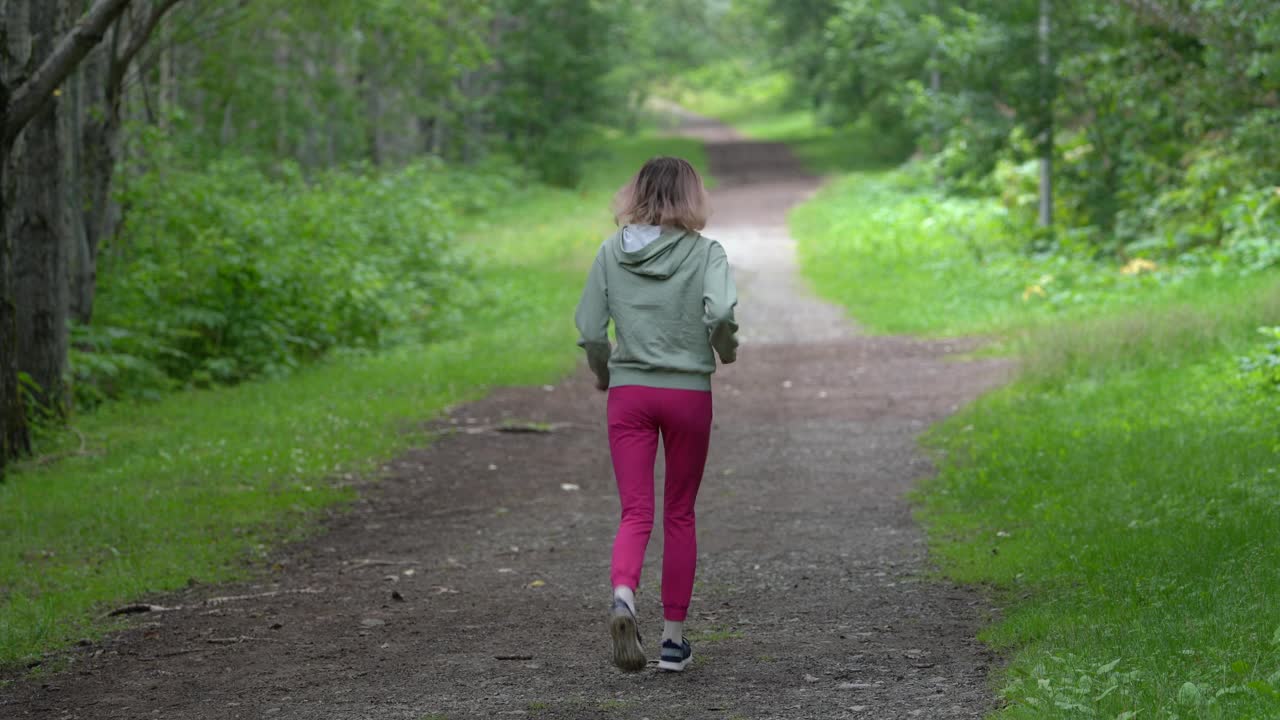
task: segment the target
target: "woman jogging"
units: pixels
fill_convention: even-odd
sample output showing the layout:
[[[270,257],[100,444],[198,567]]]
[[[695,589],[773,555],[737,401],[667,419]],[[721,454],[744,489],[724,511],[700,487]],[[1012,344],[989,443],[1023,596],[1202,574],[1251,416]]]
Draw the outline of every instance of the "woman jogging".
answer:
[[[660,157],[649,161],[615,198],[614,212],[621,229],[600,247],[575,316],[597,389],[608,392],[608,437],[621,505],[621,519],[613,547],[611,575],[613,598],[610,620],[614,664],[626,671],[639,671],[647,665],[636,621],[636,593],[654,517],[654,471],[659,434],[665,451],[664,540],[661,595],[665,622],[658,668],[671,671],[684,671],[692,657],[692,648],[682,632],[693,588],[696,560],[695,503],[707,455],[712,419],[711,375],[716,369],[715,353],[726,365],[735,361],[737,344],[734,314],[737,296],[726,255],[720,244],[701,235],[709,214],[707,190],[695,169],[683,159]],[[618,345],[609,345],[608,321],[613,320]]]

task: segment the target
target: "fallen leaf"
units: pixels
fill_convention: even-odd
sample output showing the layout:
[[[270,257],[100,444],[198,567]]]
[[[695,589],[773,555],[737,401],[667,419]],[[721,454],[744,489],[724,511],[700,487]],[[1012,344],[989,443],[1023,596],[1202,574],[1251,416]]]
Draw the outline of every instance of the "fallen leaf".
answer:
[[[535,580],[528,584],[528,588],[538,588],[542,587],[546,585],[545,581],[538,579],[540,580]]]

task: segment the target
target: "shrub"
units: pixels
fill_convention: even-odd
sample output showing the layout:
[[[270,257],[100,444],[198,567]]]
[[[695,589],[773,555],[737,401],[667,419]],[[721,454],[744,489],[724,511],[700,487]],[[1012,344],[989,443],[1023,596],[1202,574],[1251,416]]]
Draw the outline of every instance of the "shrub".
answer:
[[[154,169],[133,180],[123,198],[129,222],[101,258],[98,308],[92,328],[78,328],[72,363],[79,402],[90,405],[109,397],[144,395],[177,386],[231,383],[259,376],[285,374],[335,348],[371,349],[440,337],[459,323],[461,309],[473,293],[467,264],[452,242],[458,218],[493,206],[516,186],[515,171],[496,165],[473,170],[452,169],[430,161],[385,174],[366,169],[329,172],[309,180],[294,166],[271,178],[246,159],[221,160],[202,171]]]

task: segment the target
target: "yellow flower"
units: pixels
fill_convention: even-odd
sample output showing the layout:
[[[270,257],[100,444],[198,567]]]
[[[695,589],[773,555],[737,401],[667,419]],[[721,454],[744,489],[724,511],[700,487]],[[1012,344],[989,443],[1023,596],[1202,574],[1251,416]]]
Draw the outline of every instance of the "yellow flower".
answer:
[[[1037,284],[1033,284],[1026,287],[1022,295],[1022,299],[1025,301],[1030,300],[1032,296],[1047,297],[1047,293],[1041,285]]]
[[[1144,272],[1151,272],[1157,270],[1157,265],[1153,261],[1143,258],[1134,258],[1121,268],[1121,273],[1125,275],[1138,275]]]

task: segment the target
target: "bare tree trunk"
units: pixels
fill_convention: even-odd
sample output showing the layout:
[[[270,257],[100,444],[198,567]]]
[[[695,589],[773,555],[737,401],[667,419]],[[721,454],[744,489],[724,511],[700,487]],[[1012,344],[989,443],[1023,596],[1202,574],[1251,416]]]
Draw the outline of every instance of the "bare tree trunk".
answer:
[[[70,152],[68,129],[64,120],[66,93],[57,93],[34,116],[12,148],[9,171],[20,203],[7,209],[4,232],[14,243],[14,292],[17,308],[18,369],[29,375],[36,386],[35,401],[53,415],[64,416],[68,401],[63,377],[67,368],[69,303],[68,277],[71,231],[67,168]],[[34,4],[30,15],[33,58],[43,58],[52,53],[54,43],[69,27],[67,0],[49,0]]]
[[[282,31],[278,31],[273,34],[272,40],[275,46],[275,53],[274,57],[276,78],[276,86],[274,94],[274,100],[276,115],[275,151],[278,158],[283,158],[287,156],[289,148],[288,121],[289,121],[288,104],[289,83],[291,79],[288,75],[291,61],[288,43]]]
[[[1039,225],[1044,228],[1053,229],[1053,185],[1054,121],[1053,117],[1055,89],[1053,60],[1051,49],[1052,28],[1051,15],[1051,0],[1040,0],[1039,37],[1040,46],[1039,59],[1041,78],[1041,117],[1042,127],[1040,139]]]
[[[383,94],[385,90],[382,85],[382,76],[376,58],[369,54],[357,60],[360,64],[357,80],[366,110],[366,121],[367,148],[370,160],[374,166],[381,166],[387,162],[387,154],[383,142],[382,133],[385,111]],[[374,44],[378,47],[382,47],[386,40],[380,30],[374,36]]]
[[[104,152],[101,134],[96,131],[102,120],[107,72],[105,62],[106,52],[100,48],[91,53],[78,73],[77,99],[72,114],[76,125],[73,129],[73,137],[81,138],[81,142],[75,144],[76,158],[73,181],[78,187],[73,190],[73,198],[80,198],[79,216],[73,224],[75,235],[71,245],[69,292],[72,318],[83,325],[91,320],[94,288],[97,283],[92,248],[95,244],[96,219],[103,209],[99,197],[99,170]]]

